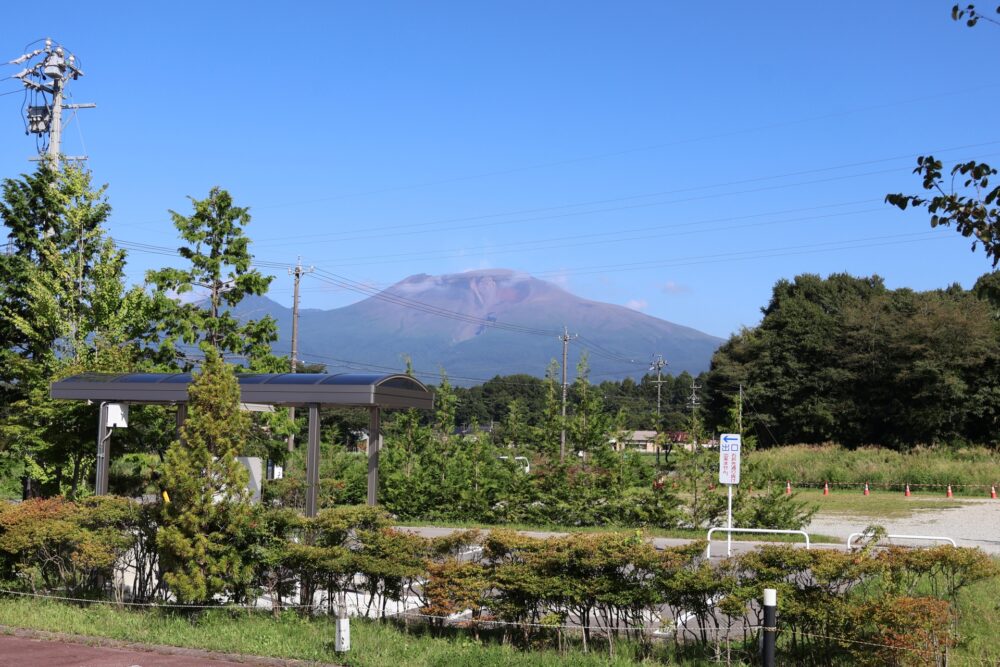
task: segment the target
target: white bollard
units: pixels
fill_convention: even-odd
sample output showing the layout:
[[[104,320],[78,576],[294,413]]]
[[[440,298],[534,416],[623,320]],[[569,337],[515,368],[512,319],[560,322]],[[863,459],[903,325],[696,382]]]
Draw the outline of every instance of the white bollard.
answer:
[[[338,653],[350,652],[350,623],[349,618],[338,618],[336,621],[336,627],[335,650]]]

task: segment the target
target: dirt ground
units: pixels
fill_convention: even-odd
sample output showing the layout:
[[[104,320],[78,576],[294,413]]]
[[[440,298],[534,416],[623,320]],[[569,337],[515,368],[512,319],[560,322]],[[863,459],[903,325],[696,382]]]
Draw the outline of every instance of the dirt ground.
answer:
[[[163,646],[147,646],[106,639],[0,626],[0,667],[217,667],[324,667],[318,663],[253,656],[226,655],[202,650]]]

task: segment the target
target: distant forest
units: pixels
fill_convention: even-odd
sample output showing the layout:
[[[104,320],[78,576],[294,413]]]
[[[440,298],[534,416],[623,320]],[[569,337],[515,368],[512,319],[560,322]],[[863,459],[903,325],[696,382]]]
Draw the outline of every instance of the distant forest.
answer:
[[[836,442],[847,446],[878,445],[899,449],[924,444],[998,444],[1000,430],[1000,272],[983,275],[970,291],[954,285],[945,289],[919,292],[908,289],[888,289],[880,277],[802,275],[776,283],[760,324],[733,335],[714,355],[710,371],[694,378],[687,373],[662,376],[660,417],[657,416],[656,374],[648,374],[640,380],[606,381],[596,384],[606,411],[619,414],[627,428],[681,431],[704,429],[708,434],[732,427],[740,386],[743,386],[743,430],[755,434],[760,445]],[[528,423],[537,424],[542,421],[547,383],[560,381],[552,368],[548,380],[525,375],[500,376],[473,388],[457,388],[457,424],[502,427],[515,398]],[[698,386],[698,404],[692,409],[692,382]],[[577,402],[570,386],[569,409]]]

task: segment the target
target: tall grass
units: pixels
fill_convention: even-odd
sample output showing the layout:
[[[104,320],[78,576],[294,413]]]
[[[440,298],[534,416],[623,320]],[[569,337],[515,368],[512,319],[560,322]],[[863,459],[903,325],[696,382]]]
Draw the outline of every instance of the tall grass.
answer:
[[[813,446],[794,445],[752,452],[753,465],[745,470],[745,481],[758,486],[790,480],[794,485],[853,484],[862,485],[866,482],[881,487],[901,489],[907,483],[914,486],[924,485],[953,486],[956,493],[964,492],[981,496],[984,487],[1000,483],[1000,454],[982,447],[946,448],[918,448],[905,453],[879,448],[862,448],[850,450],[834,445]]]

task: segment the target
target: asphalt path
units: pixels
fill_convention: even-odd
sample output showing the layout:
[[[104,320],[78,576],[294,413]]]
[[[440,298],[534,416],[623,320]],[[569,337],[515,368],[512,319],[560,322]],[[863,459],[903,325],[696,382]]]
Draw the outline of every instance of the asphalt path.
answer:
[[[416,527],[410,526],[397,526],[397,530],[406,531],[426,538],[443,537],[466,529],[445,527],[425,526]],[[650,539],[651,543],[658,549],[688,545],[697,540],[693,539],[655,537]],[[712,549],[712,559],[717,560],[726,557],[726,541],[724,533],[717,532],[713,534]],[[732,544],[732,554],[736,555],[752,551],[765,542],[756,542],[733,539]],[[520,535],[540,539],[545,539],[565,536],[569,533],[549,531],[517,531]],[[813,543],[813,546],[834,549],[845,549],[845,544],[819,544]],[[801,547],[805,546],[803,541],[795,545]]]
[[[848,537],[853,533],[860,532],[873,523],[882,525],[889,534],[953,538],[958,546],[977,547],[991,554],[1000,554],[1000,500],[963,499],[957,501],[958,505],[939,509],[922,507],[906,515],[887,518],[878,516],[828,512],[817,514],[808,527],[808,532],[837,538],[839,543],[812,543],[813,548],[845,549]],[[447,535],[462,529],[425,526],[427,527],[398,527],[425,537],[435,537]],[[750,541],[735,533],[731,548],[734,555],[745,553],[769,541]],[[713,535],[711,554],[714,561],[726,555],[726,534],[717,530]],[[658,549],[688,544],[696,540],[655,537],[650,540]],[[945,543],[941,540],[890,539],[886,542],[914,546],[927,546]],[[568,533],[539,531],[517,531],[523,535],[538,538],[562,537]],[[801,548],[805,542],[800,539],[793,543]]]

